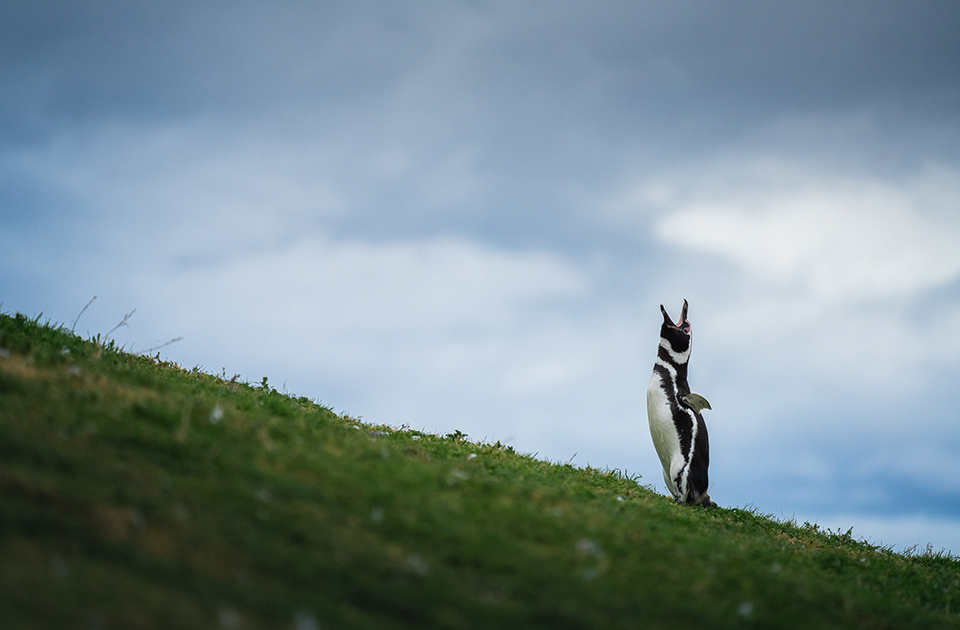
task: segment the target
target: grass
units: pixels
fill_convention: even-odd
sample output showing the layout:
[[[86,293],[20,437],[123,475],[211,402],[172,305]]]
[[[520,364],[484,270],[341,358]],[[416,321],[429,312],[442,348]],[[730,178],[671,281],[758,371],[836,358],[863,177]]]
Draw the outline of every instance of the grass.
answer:
[[[85,340],[35,317],[0,315],[0,627],[5,628],[416,628],[541,627],[546,628],[841,628],[960,628],[960,560],[940,554],[900,554],[812,526],[783,522],[749,510],[680,507],[621,473],[545,462],[498,444],[474,443],[458,432],[445,436],[365,424],[300,397],[281,395],[265,382],[254,385],[122,351],[103,339]]]

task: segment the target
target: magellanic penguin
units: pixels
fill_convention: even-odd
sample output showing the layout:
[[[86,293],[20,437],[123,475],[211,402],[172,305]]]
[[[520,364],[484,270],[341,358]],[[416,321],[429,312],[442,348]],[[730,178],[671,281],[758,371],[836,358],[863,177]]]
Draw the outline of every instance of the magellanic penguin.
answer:
[[[699,411],[711,408],[706,399],[690,391],[687,379],[687,373],[692,341],[692,329],[687,317],[688,303],[684,300],[680,320],[674,324],[661,304],[660,309],[663,316],[657,357],[647,391],[647,409],[650,432],[662,466],[666,486],[679,504],[701,505],[709,507],[716,506],[707,493],[708,487],[709,448],[707,428]]]

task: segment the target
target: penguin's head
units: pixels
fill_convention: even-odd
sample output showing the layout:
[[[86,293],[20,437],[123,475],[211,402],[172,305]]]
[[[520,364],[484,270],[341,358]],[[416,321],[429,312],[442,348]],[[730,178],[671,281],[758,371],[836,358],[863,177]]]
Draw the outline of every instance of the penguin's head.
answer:
[[[659,305],[664,319],[661,329],[661,337],[669,342],[675,353],[682,353],[689,350],[692,336],[692,328],[690,323],[687,319],[688,303],[684,300],[680,317],[677,323],[673,323],[670,317],[667,313],[663,305]]]

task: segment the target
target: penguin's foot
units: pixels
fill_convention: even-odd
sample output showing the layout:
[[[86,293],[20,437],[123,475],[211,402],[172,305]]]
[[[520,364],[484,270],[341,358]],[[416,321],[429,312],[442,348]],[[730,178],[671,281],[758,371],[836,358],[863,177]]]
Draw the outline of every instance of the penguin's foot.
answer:
[[[703,495],[700,502],[700,505],[706,508],[715,508],[719,505],[711,499],[708,495]]]

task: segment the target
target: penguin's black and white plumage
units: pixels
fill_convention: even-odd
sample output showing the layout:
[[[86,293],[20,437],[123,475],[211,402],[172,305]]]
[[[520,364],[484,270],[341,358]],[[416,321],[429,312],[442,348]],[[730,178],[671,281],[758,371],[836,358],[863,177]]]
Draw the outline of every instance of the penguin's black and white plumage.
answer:
[[[674,324],[661,304],[660,308],[663,316],[657,357],[647,391],[647,407],[650,432],[663,469],[664,479],[669,490],[679,504],[716,506],[707,493],[708,489],[709,444],[706,426],[700,412],[711,407],[704,397],[691,393],[687,378],[687,373],[692,341],[692,329],[687,317],[688,303],[684,300],[680,320]]]

